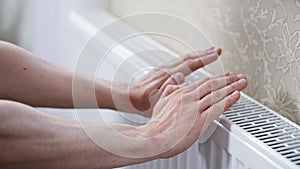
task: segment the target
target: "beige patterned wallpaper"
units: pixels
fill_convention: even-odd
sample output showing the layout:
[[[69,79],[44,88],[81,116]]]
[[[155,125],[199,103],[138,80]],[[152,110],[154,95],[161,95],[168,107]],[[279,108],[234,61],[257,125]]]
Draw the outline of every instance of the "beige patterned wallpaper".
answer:
[[[219,73],[225,71],[233,71],[247,74],[249,81],[249,86],[245,92],[259,101],[293,121],[300,124],[300,0],[294,0],[210,0],[209,2],[205,0],[153,0],[149,1],[143,0],[110,0],[110,8],[116,15],[123,16],[133,14],[139,12],[164,12],[184,18],[195,25],[206,34],[215,46],[222,47],[224,51],[220,61],[224,67],[213,65],[209,66],[210,72]],[[185,48],[162,38],[163,39],[157,39],[181,53],[188,52]],[[192,39],[193,38],[188,32],[184,32],[184,27],[175,24],[169,26],[170,31],[180,30]],[[139,23],[132,23],[143,31],[143,24]],[[154,26],[160,23],[153,23]]]

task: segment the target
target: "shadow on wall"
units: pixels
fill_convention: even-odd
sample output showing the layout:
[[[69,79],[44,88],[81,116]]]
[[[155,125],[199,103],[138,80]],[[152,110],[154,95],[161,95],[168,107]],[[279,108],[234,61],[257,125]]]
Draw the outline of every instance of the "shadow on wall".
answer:
[[[244,91],[248,94],[296,123],[300,124],[300,0],[260,0],[256,1],[232,0],[213,0],[209,1],[201,0],[182,1],[176,0],[167,0],[163,1],[157,0],[148,1],[130,0],[112,0],[110,3],[110,8],[116,15],[123,16],[143,12],[163,12],[181,17],[193,23],[208,36],[214,45],[222,47],[224,51],[220,60],[224,67],[217,66],[214,64],[208,66],[209,72],[218,73],[225,71],[233,71],[247,74],[249,81],[249,87]],[[176,23],[168,26],[169,31],[181,31],[193,41],[193,36],[186,31],[184,27],[180,27]],[[158,38],[162,42],[182,54],[188,51],[175,43]],[[131,23],[141,30],[147,29],[141,23]],[[152,24],[154,28],[160,22]]]

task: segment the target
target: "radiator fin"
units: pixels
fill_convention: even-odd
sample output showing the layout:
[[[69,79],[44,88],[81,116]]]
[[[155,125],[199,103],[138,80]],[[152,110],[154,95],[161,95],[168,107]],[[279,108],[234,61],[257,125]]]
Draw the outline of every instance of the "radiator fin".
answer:
[[[249,99],[243,96],[242,96],[240,100],[227,111],[224,114],[224,116],[237,125],[279,153],[283,156],[291,161],[300,167],[300,130],[289,122],[285,120],[281,117],[267,108],[263,107]]]

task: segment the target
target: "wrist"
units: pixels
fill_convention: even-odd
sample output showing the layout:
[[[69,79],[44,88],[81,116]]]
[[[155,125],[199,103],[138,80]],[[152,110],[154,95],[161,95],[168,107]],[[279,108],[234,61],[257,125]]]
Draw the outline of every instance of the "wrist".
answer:
[[[167,140],[169,139],[164,138],[161,130],[160,127],[158,127],[156,123],[152,121],[151,123],[151,121],[149,122],[143,126],[139,126],[139,130],[142,131],[143,131],[146,142],[145,141],[145,146],[149,149],[148,153],[152,155],[153,158],[157,159],[161,158],[161,155],[165,153],[165,146],[166,148],[168,143]]]
[[[150,117],[151,115],[151,113],[149,113],[150,107],[151,107],[149,99],[147,92],[143,90],[144,88],[140,86],[135,85],[131,85],[129,88],[129,97],[132,104],[131,104],[134,108],[135,109],[137,114],[139,114],[143,116]]]
[[[129,125],[123,124],[116,124],[113,123],[109,124],[86,124],[85,128],[88,132],[87,135],[89,135],[89,141],[92,145],[93,155],[98,162],[98,165],[104,166],[105,162],[114,161],[114,163],[109,163],[107,166],[107,163],[105,167],[110,168],[120,167],[135,164],[146,162],[157,159],[159,156],[153,156],[151,153],[155,147],[147,132],[143,131],[143,127]],[[90,149],[87,153],[91,153]],[[103,161],[99,161],[100,157]],[[102,140],[96,140],[100,138]],[[104,127],[108,125],[108,127]]]
[[[145,91],[143,91],[143,87],[137,85],[131,84],[133,85],[123,83],[120,83],[113,85],[112,92],[112,100],[115,107],[115,109],[126,112],[131,113],[138,114],[143,116],[150,117],[151,115],[150,108],[151,106],[149,100]]]
[[[151,117],[152,113],[151,109],[151,105],[149,99],[149,91],[145,91],[145,86],[141,86],[136,84],[130,84],[118,82],[113,82],[100,79],[96,82],[96,95],[98,106],[102,108],[108,108],[122,111],[130,113],[133,113],[148,117]]]

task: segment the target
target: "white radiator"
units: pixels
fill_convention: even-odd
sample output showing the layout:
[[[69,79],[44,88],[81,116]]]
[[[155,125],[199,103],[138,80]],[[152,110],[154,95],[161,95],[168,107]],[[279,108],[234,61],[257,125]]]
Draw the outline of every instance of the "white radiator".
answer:
[[[215,121],[211,127],[216,126],[216,129],[209,139],[203,143],[197,142],[185,152],[171,159],[153,161],[148,163],[125,167],[129,169],[281,169],[300,168],[300,128],[295,124],[286,119],[242,93],[241,99],[229,110],[221,116],[219,122]],[[171,56],[176,56],[176,54],[157,42],[144,35],[129,40],[114,47],[104,60],[98,75],[111,80],[116,73],[116,66],[120,66],[121,63],[125,64],[126,69],[118,72],[119,76],[117,78],[124,81],[138,71],[146,67],[160,64],[168,61]],[[74,54],[78,54],[87,41],[91,37],[101,28],[107,23],[115,19],[112,15],[104,12],[89,12],[87,13],[73,13],[70,17],[73,32]],[[122,23],[112,29],[105,29],[98,33],[99,38],[93,39],[94,45],[90,49],[90,54],[99,57],[97,54],[101,48],[117,39],[129,33],[137,32],[126,23]],[[148,120],[137,116],[120,115],[116,112],[114,115],[116,121],[140,125]],[[132,59],[127,63],[123,62],[132,55],[144,49],[157,49],[168,53],[170,57],[162,57],[157,53],[152,51],[140,53],[140,57],[136,57]],[[204,70],[198,70],[187,78],[190,83],[204,76]],[[95,116],[91,116],[90,121],[97,121]],[[156,56],[154,59],[146,56]]]

